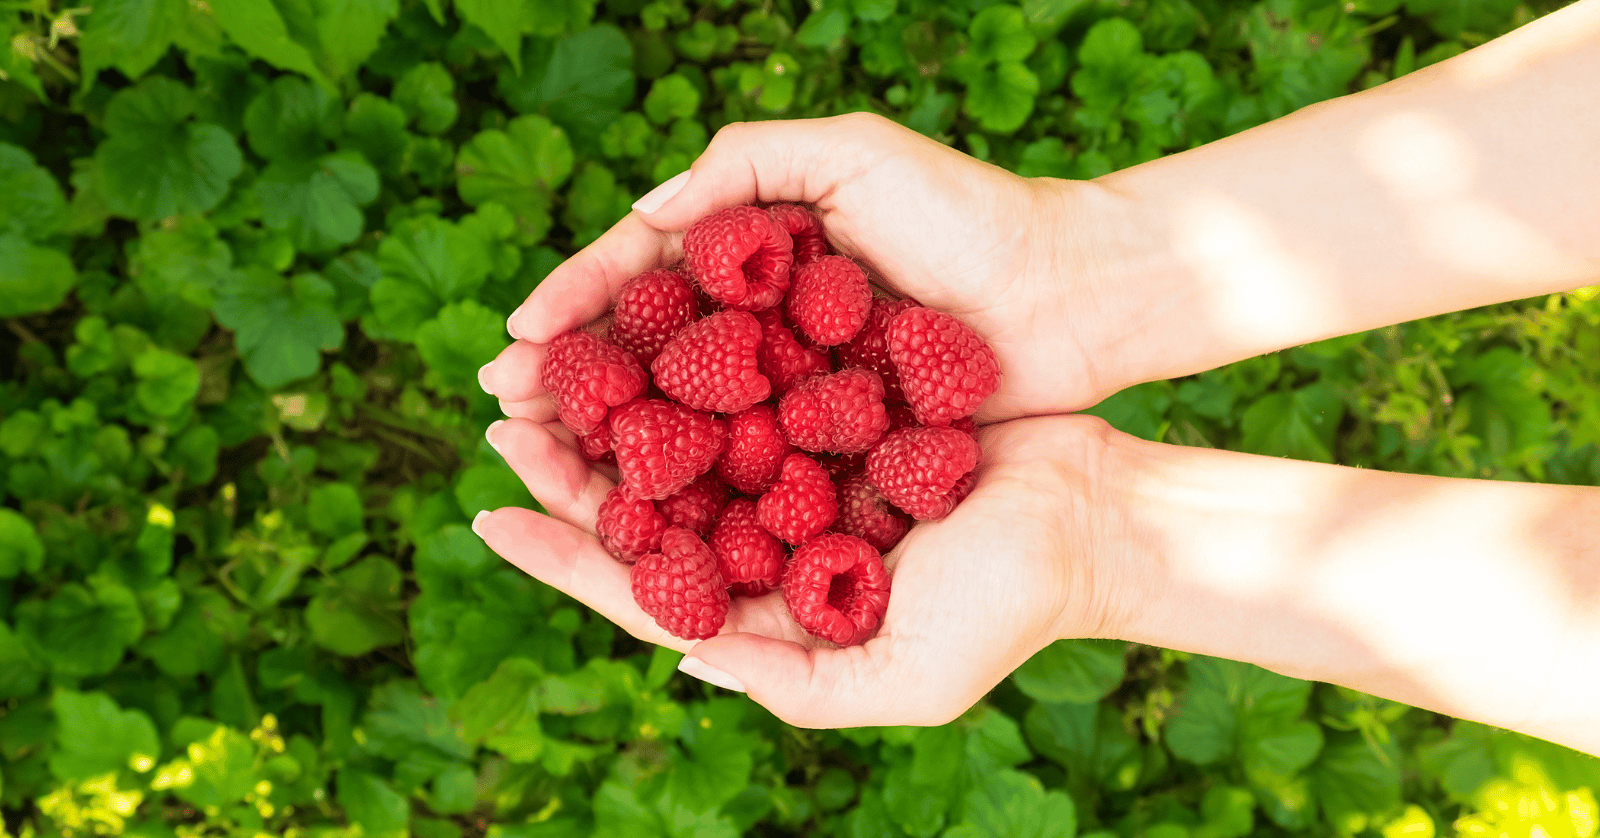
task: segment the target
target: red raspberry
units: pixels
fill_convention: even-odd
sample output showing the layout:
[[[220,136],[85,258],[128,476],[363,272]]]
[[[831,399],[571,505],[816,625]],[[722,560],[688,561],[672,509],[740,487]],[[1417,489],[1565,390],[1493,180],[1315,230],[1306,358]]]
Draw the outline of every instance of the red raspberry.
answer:
[[[777,204],[768,208],[769,214],[790,234],[793,244],[794,265],[796,266],[826,254],[827,250],[826,238],[820,219],[808,209],[796,204]]]
[[[756,502],[737,498],[727,505],[711,534],[708,544],[717,559],[719,571],[733,596],[760,596],[778,587],[782,579],[786,550],[779,541],[758,524]]]
[[[849,477],[864,473],[867,456],[866,452],[851,454],[822,454],[815,457],[828,473],[836,485]]]
[[[891,320],[888,333],[890,357],[900,378],[902,390],[922,424],[929,426],[944,426],[959,418],[973,414],[983,400],[998,388],[999,370],[993,350],[974,332],[954,316],[916,306],[900,313]]]
[[[752,206],[737,206],[718,211],[697,221],[686,230],[682,243],[683,251],[690,274],[709,296],[731,309],[756,310],[771,307],[779,302],[789,287],[792,259],[792,242],[787,232],[769,213]]]
[[[728,435],[726,447],[716,465],[717,472],[729,485],[746,494],[758,496],[768,491],[777,480],[784,460],[794,449],[779,429],[776,409],[771,406],[759,404],[728,418]]]
[[[867,451],[887,430],[890,421],[882,403],[883,387],[876,373],[859,369],[851,369],[829,375],[813,377],[799,383],[781,398],[778,410],[780,424],[786,436],[796,447],[809,451],[839,453],[857,453]]]
[[[664,499],[657,501],[657,508],[664,517],[668,525],[689,529],[701,538],[706,538],[728,502],[728,490],[726,485],[713,474],[708,473],[701,476],[684,488]]]
[[[632,563],[647,553],[659,550],[661,537],[669,525],[651,501],[634,495],[620,484],[607,493],[598,510],[597,531],[602,544],[613,556],[626,563]]]
[[[758,358],[759,369],[770,381],[773,393],[781,395],[789,390],[797,382],[811,376],[829,372],[831,368],[829,358],[825,351],[809,348],[800,343],[775,308],[755,313],[762,326],[763,336]]]
[[[586,434],[577,434],[580,452],[585,459],[592,462],[615,462],[615,458],[612,452],[609,419],[603,419],[595,430]]]
[[[723,580],[718,572],[716,558],[704,543],[687,529],[671,527],[661,537],[661,552],[644,555],[631,569],[631,587],[635,602],[666,631],[682,639],[697,640],[714,636],[724,624],[729,607],[729,597]]]
[[[728,413],[742,411],[771,395],[771,384],[758,370],[758,352],[762,338],[761,324],[749,312],[726,311],[710,315],[689,325],[671,339],[651,364],[656,383],[667,395],[696,410]]]
[[[610,416],[613,446],[622,482],[637,496],[649,499],[666,498],[681,489],[710,468],[722,451],[726,440],[726,427],[723,422],[675,403],[653,400],[636,400],[613,410]]]
[[[850,341],[839,346],[838,353],[841,367],[861,367],[877,373],[882,378],[887,400],[904,401],[898,375],[889,357],[888,334],[888,325],[895,315],[917,305],[915,301],[875,298],[863,327]]]
[[[832,525],[837,518],[838,510],[835,487],[822,467],[808,456],[796,453],[785,459],[779,481],[757,501],[758,521],[768,532],[792,545],[800,545],[812,539]]]
[[[901,429],[886,435],[868,456],[866,474],[870,480],[891,503],[919,520],[935,520],[945,517],[959,500],[955,491],[963,478],[976,467],[980,450],[975,440],[966,433],[947,427]]]
[[[871,290],[864,272],[850,259],[840,256],[821,256],[794,269],[786,305],[789,317],[802,332],[818,344],[830,346],[846,342],[856,335],[864,324],[872,304]]]
[[[889,552],[904,536],[910,528],[910,521],[890,504],[863,473],[848,478],[841,483],[838,490],[840,513],[834,528],[838,531],[861,538],[881,554]]]
[[[838,533],[826,533],[815,538],[796,551],[783,582],[784,599],[795,620],[811,634],[841,645],[852,645],[866,640],[878,627],[886,613],[892,580],[879,554],[870,544],[854,536]]]
[[[698,304],[690,282],[670,268],[650,271],[635,277],[623,285],[618,294],[610,330],[611,340],[630,353],[643,365],[649,365],[673,336],[699,316]]]
[[[570,331],[557,336],[551,343],[541,373],[541,381],[554,397],[560,420],[577,434],[593,433],[606,417],[608,407],[623,404],[640,395],[649,379],[635,359],[622,349],[594,335],[583,332]]]

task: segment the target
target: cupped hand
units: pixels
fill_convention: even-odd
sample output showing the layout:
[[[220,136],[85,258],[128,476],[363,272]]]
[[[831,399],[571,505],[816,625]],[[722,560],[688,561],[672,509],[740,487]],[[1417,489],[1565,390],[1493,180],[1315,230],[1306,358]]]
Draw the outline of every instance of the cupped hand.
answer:
[[[507,414],[545,422],[555,413],[537,374],[544,347],[554,336],[602,317],[623,282],[647,270],[669,265],[680,259],[682,232],[698,219],[720,208],[755,202],[806,202],[817,208],[832,246],[861,263],[887,290],[957,316],[980,333],[996,351],[1002,374],[1001,386],[976,416],[980,423],[1080,409],[1135,381],[1096,366],[1123,339],[1115,334],[1136,302],[1093,267],[1117,200],[1093,183],[1022,178],[977,160],[880,117],[856,114],[825,119],[734,124],[720,130],[693,168],[640,201],[636,209],[596,241],[554,270],[507,321],[516,342],[480,376],[486,389],[500,397]]]
[[[725,686],[740,687],[779,717],[796,726],[817,727],[945,723],[965,711],[1030,656],[1057,638],[1103,636],[1114,609],[1101,567],[1116,560],[1115,549],[1101,549],[1117,519],[1099,508],[1099,458],[1115,432],[1098,420],[1080,415],[1018,419],[984,428],[979,435],[984,454],[974,492],[943,521],[919,523],[885,559],[893,574],[889,607],[878,633],[863,645],[840,648],[807,635],[789,616],[778,591],[760,598],[735,598],[722,633],[698,643],[667,635],[632,600],[628,567],[608,555],[595,534],[596,511],[614,482],[581,458],[570,434],[558,424],[511,418],[491,428],[491,440],[550,514],[508,507],[482,515],[473,527],[493,549],[526,572],[585,603],[639,639],[689,653],[687,670]]]

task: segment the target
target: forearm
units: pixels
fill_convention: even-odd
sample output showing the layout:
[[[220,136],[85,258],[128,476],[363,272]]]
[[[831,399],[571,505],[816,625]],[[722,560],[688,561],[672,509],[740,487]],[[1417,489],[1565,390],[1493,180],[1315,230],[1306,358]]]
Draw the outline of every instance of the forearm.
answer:
[[[1125,567],[1125,585],[1146,594],[1111,620],[1110,633],[1124,639],[1254,663],[1291,676],[1332,682],[1437,711],[1514,729],[1600,754],[1600,524],[1600,489],[1402,475],[1151,443],[1117,435],[1104,472],[1128,477],[1114,491],[1133,549]]]
[[[1127,370],[1126,378],[1148,380],[1192,373],[1267,351],[1448,311],[1573,288],[1600,281],[1600,0],[1584,0],[1468,53],[1372,90],[1318,105],[1233,137],[1106,176],[1098,181],[1140,234],[1122,248],[1136,255],[1124,284],[1142,287],[1129,331],[1148,344],[1144,369]]]

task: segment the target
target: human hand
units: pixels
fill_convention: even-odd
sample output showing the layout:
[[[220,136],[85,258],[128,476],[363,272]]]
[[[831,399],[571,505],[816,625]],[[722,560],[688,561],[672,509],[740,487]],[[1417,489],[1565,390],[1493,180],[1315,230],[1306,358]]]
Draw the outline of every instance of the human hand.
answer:
[[[1118,518],[1092,506],[1097,496],[1098,458],[1114,433],[1101,421],[1080,415],[1016,420],[983,428],[978,437],[984,452],[975,489],[945,520],[918,524],[884,559],[894,575],[889,608],[874,639],[841,649],[808,635],[789,616],[779,591],[757,598],[735,598],[720,635],[697,643],[668,635],[633,602],[628,568],[606,553],[594,532],[599,503],[615,482],[581,457],[571,434],[558,423],[511,419],[490,428],[490,439],[550,514],[508,507],[481,515],[473,526],[491,548],[526,572],[576,598],[642,640],[690,653],[684,671],[744,691],[785,721],[804,728],[941,723],[957,717],[1042,647],[1061,637],[1103,636],[1114,610],[1097,568],[1119,560],[1115,550],[1098,548]]]
[[[653,212],[632,212],[605,235],[554,270],[510,318],[507,327],[518,340],[481,374],[484,388],[500,397],[507,414],[546,422],[555,410],[537,375],[545,345],[557,335],[603,316],[626,279],[680,259],[682,232],[697,219],[723,207],[758,202],[805,202],[816,206],[833,247],[864,265],[887,289],[963,319],[994,348],[1002,371],[1001,386],[975,417],[982,423],[1080,409],[1143,377],[1105,362],[1127,352],[1133,312],[1145,303],[1094,267],[1112,247],[1100,241],[1118,216],[1115,198],[1091,183],[1022,178],[968,156],[879,117],[858,114],[828,119],[740,124],[722,129],[689,171],[636,204]],[[675,180],[682,188],[663,200]]]

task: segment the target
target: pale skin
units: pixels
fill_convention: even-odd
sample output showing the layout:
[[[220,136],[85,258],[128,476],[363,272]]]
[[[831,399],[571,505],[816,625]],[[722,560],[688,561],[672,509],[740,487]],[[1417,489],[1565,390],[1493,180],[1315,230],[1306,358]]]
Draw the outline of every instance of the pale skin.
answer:
[[[724,128],[687,176],[648,196],[610,232],[558,268],[508,321],[516,342],[479,375],[511,418],[490,428],[490,438],[550,514],[502,508],[474,522],[490,546],[524,570],[583,601],[639,638],[686,652],[684,671],[748,694],[793,725],[938,724],[959,715],[1038,649],[1061,637],[1111,637],[1246,661],[1297,677],[1323,680],[1600,754],[1600,489],[1399,475],[1144,442],[1074,412],[1134,383],[1184,375],[1287,346],[1448,311],[1600,282],[1600,0],[1584,0],[1464,55],[1364,93],[1325,103],[1220,142],[1088,182],[1018,178],[871,116]],[[629,276],[676,260],[683,228],[712,209],[754,201],[806,201],[819,209],[833,246],[871,268],[885,287],[961,316],[997,349],[1004,381],[979,414],[984,459],[975,492],[945,521],[920,525],[888,556],[895,587],[883,628],[864,645],[841,650],[808,638],[773,597],[737,602],[721,635],[695,644],[665,635],[631,602],[626,571],[593,537],[595,514],[612,478],[579,458],[537,379],[543,348],[556,334],[604,315],[609,297]]]

